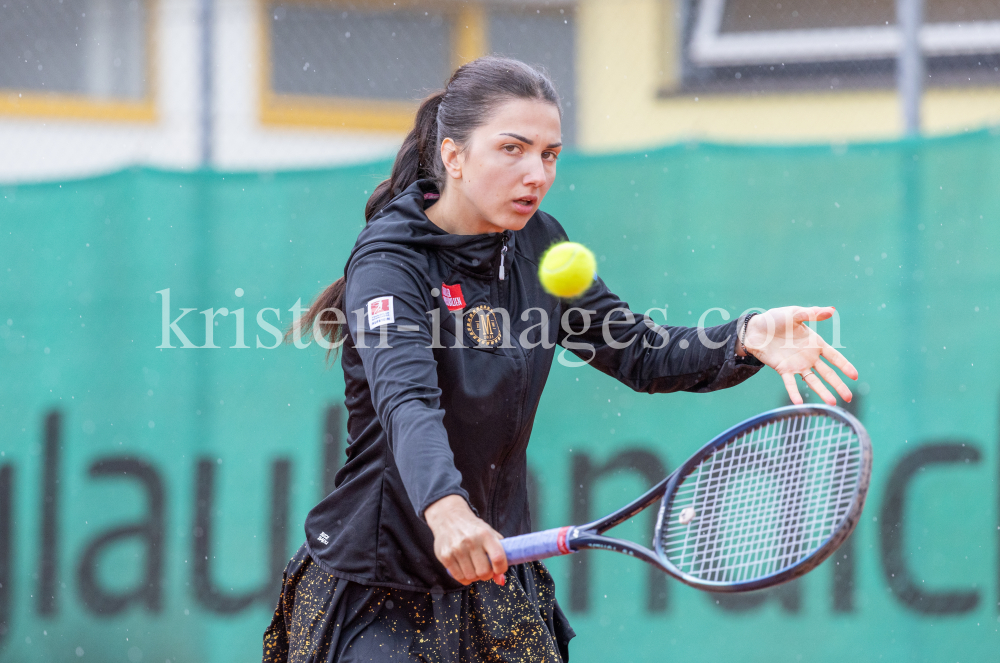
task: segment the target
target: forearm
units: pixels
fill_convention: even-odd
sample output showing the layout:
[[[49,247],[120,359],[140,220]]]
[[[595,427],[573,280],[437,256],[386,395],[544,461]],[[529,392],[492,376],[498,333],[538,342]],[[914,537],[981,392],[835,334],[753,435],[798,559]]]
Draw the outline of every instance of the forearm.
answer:
[[[653,324],[648,318],[641,317],[633,329],[626,328],[618,338],[594,348],[592,365],[637,391],[652,393],[668,393],[678,391],[710,391],[735,385],[753,375],[760,366],[756,361],[737,356],[738,332],[742,319],[727,324],[709,328],[663,327]]]
[[[594,287],[564,312],[560,324],[560,344],[597,369],[617,379],[634,390],[652,393],[680,391],[708,391],[734,385],[752,375],[759,364],[751,358],[747,358],[737,337],[743,318],[713,327],[658,326],[647,314],[634,312],[599,279]],[[722,311],[722,316],[728,319],[728,313]]]
[[[411,401],[403,404],[392,413],[389,423],[389,441],[396,464],[408,496],[418,517],[426,519],[426,508],[447,495],[454,495],[468,502],[468,493],[461,487],[462,475],[455,467],[454,458],[443,423],[444,412],[439,408],[431,408],[418,401]]]

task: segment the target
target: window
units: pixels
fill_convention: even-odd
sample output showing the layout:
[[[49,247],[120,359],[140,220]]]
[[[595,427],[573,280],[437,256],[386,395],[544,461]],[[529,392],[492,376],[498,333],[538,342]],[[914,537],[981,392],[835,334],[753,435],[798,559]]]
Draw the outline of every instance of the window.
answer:
[[[540,67],[548,74],[560,95],[563,113],[562,128],[564,143],[570,145],[575,142],[576,128],[575,106],[576,102],[575,69],[575,23],[571,8],[538,8],[525,7],[514,9],[497,9],[488,14],[488,42],[490,52],[516,58],[534,66]]]
[[[455,66],[490,52],[512,56],[547,69],[563,99],[564,140],[570,143],[575,132],[574,23],[569,8],[529,6],[510,2],[478,3],[400,1],[355,3],[308,0],[283,0],[265,5],[264,21],[266,42],[262,98],[262,120],[268,124],[317,126],[402,132],[412,127],[413,113],[420,100],[444,85]]]
[[[145,2],[138,0],[6,0],[0,7],[0,112],[125,120],[151,120],[154,114],[149,85],[149,40],[148,9]]]
[[[266,64],[263,116],[265,123],[319,125],[403,132],[412,125],[412,114],[419,100],[443,86],[455,61],[456,23],[464,16],[438,6],[427,8],[388,3],[333,4],[306,1],[274,3],[268,6],[269,52]]]
[[[413,10],[378,12],[350,10],[334,11],[314,6],[288,6],[277,9],[273,30],[272,85],[275,93],[394,100],[409,100],[420,97],[425,91],[438,88],[449,72],[451,58],[450,35],[452,29],[450,18],[441,13]]]
[[[824,87],[833,80],[848,84],[878,86],[893,84],[893,64],[901,39],[895,24],[896,0],[689,0],[685,84],[751,79],[758,83],[812,79]],[[924,23],[920,37],[930,73],[930,83],[1000,83],[1000,4],[994,0],[925,0]]]

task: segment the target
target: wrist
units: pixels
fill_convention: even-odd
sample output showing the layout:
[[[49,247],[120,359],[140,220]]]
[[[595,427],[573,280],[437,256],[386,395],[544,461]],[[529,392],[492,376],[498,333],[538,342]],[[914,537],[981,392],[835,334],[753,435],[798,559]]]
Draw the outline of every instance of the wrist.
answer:
[[[740,357],[752,356],[748,350],[746,344],[746,338],[751,320],[758,314],[754,312],[750,312],[743,317],[737,329],[737,338],[735,354]]]
[[[430,528],[434,531],[442,524],[469,517],[475,515],[463,496],[456,494],[450,494],[435,501],[424,510],[424,518]]]
[[[748,322],[746,332],[744,338],[744,350],[752,356],[757,356],[762,349],[766,341],[768,334],[768,324],[765,317],[756,313]]]
[[[760,340],[758,331],[761,325],[766,323],[758,312],[751,312],[741,319],[738,329],[735,353],[738,358],[738,363],[756,366],[763,365],[758,355],[759,347],[758,341]]]

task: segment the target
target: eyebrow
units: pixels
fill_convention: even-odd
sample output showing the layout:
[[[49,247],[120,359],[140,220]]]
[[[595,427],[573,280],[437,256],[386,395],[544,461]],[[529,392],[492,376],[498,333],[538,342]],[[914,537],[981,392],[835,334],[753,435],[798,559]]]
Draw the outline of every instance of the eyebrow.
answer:
[[[522,136],[515,133],[506,132],[502,132],[500,135],[513,137],[514,138],[529,145],[533,145],[534,141]],[[547,149],[550,149],[563,146],[561,142],[557,143],[548,144]]]

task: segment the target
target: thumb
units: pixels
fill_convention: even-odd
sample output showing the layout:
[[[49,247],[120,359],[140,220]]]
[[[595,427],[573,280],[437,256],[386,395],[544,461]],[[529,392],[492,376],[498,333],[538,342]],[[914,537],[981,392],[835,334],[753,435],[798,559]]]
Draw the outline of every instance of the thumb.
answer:
[[[793,322],[804,322],[819,319],[821,308],[819,307],[799,307],[793,314],[792,318]]]

